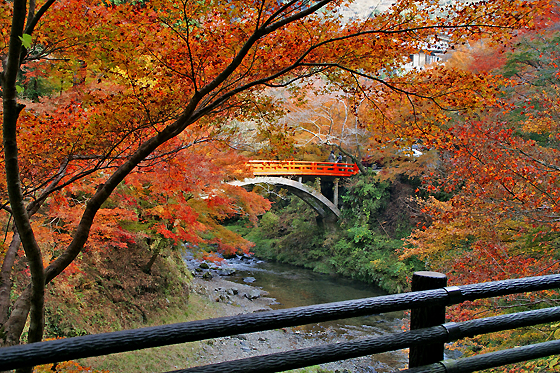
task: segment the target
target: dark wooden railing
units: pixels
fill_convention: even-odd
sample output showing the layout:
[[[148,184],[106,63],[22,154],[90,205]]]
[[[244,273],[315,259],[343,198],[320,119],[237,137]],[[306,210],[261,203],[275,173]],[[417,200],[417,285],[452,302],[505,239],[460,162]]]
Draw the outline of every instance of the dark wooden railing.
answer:
[[[482,334],[551,322],[560,321],[560,307],[555,307],[473,320],[457,323],[445,323],[441,316],[445,317],[445,307],[467,301],[525,292],[560,288],[560,275],[552,275],[459,286],[446,287],[445,275],[431,272],[417,272],[413,277],[414,292],[264,312],[93,335],[0,348],[0,370],[7,370],[34,365],[53,363],[82,358],[234,335],[365,315],[411,309],[411,331],[272,354],[179,370],[173,372],[222,372],[226,373],[275,372],[406,348],[410,348],[410,368],[401,372],[416,373],[433,372],[450,373],[469,372],[542,357],[560,353],[560,341],[553,341],[456,360],[443,360],[443,347],[445,343]]]

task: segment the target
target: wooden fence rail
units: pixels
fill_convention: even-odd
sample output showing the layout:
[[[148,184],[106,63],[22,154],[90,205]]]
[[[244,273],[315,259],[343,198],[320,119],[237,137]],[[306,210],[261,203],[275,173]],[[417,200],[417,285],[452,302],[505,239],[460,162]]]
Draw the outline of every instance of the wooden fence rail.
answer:
[[[204,320],[71,338],[0,348],[0,370],[8,370],[33,365],[53,363],[69,360],[214,338],[352,317],[412,309],[412,318],[420,309],[420,314],[426,314],[425,309],[441,308],[466,301],[525,292],[560,288],[560,275],[551,275],[459,286],[443,287],[406,293],[265,312]],[[430,318],[420,317],[420,329],[348,342],[332,344],[175,371],[176,372],[275,372],[410,347],[412,349],[426,345],[439,346],[435,349],[442,352],[444,343],[475,335],[543,323],[560,321],[560,306],[540,310],[517,313],[456,323],[445,323],[427,327],[421,324],[433,322]],[[560,343],[554,342],[513,349],[496,355],[488,354],[455,361],[441,362],[443,355],[432,356],[433,361],[411,361],[409,372],[439,372],[470,372],[484,368],[468,369],[475,366],[490,367],[560,353]],[[426,276],[441,281],[441,275],[429,271],[414,274],[424,286],[431,287],[432,280],[426,280]],[[429,364],[422,368],[414,364]]]

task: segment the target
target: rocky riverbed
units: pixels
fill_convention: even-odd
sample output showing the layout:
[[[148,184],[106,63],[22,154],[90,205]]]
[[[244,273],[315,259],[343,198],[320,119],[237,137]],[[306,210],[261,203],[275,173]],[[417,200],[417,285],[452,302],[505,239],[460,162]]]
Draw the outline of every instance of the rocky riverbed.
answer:
[[[335,331],[325,327],[317,330],[303,327],[293,327],[247,334],[241,334],[201,342],[201,352],[192,366],[203,365],[261,355],[331,343],[346,341],[348,338]],[[267,311],[276,303],[275,299],[268,297],[267,293],[258,287],[247,284],[234,283],[214,274],[214,276],[196,277],[193,281],[191,291],[201,296],[206,297],[217,305],[219,315],[226,316]],[[332,363],[322,364],[320,368],[334,372],[354,372],[358,373],[385,372],[391,372],[405,367],[407,359],[407,352],[401,351],[353,359]]]

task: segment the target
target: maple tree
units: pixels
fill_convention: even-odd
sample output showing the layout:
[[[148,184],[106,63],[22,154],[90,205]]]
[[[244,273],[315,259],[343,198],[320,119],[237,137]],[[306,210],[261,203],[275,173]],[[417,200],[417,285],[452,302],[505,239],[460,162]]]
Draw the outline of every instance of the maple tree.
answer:
[[[560,270],[560,259],[558,255],[559,208],[558,119],[558,22],[557,7],[537,21],[537,29],[522,33],[500,45],[489,43],[473,44],[470,51],[464,50],[450,61],[449,66],[469,74],[485,77],[489,81],[487,92],[492,96],[483,107],[476,106],[460,115],[452,115],[422,137],[439,155],[438,162],[424,172],[424,190],[419,192],[428,198],[419,199],[426,221],[424,226],[419,226],[408,239],[402,257],[416,256],[424,260],[430,269],[446,273],[454,285],[556,273]],[[557,301],[557,291],[548,291],[466,303],[449,311],[451,317],[458,320],[555,305]],[[516,331],[507,331],[485,337],[480,336],[464,343],[473,345],[480,353],[527,343],[557,334],[557,324]],[[534,371],[541,364],[556,368],[557,361],[551,359],[535,364],[524,363],[511,367],[512,372]]]
[[[327,155],[330,150],[343,154],[348,163],[356,163],[363,173],[367,172],[362,165],[362,156],[368,147],[369,132],[359,123],[357,113],[361,103],[354,104],[354,99],[344,92],[324,94],[304,103],[288,101],[284,106],[287,113],[279,122],[290,129],[290,139],[298,154],[303,154],[304,158],[315,161],[327,161]],[[365,98],[361,98],[362,103]]]
[[[183,242],[201,248],[209,247],[226,255],[232,255],[239,251],[248,254],[252,244],[219,224],[223,220],[240,215],[255,224],[258,216],[264,213],[270,206],[270,202],[258,195],[222,182],[236,176],[249,175],[248,170],[243,171],[246,159],[230,149],[221,149],[215,145],[192,147],[189,152],[182,151],[164,163],[159,163],[148,170],[131,174],[125,181],[123,186],[115,192],[115,198],[125,201],[124,205],[134,213],[130,220],[130,228],[145,236],[150,243],[153,255],[143,270],[147,273],[162,249],[169,246],[182,247]]]
[[[449,200],[438,200],[433,197],[424,202],[424,211],[433,220],[430,227],[416,231],[408,241],[413,245],[407,253],[431,258],[432,265],[452,274],[457,281],[465,283],[557,272],[559,264],[555,249],[558,229],[558,205],[560,193],[558,189],[558,153],[557,80],[558,68],[556,64],[558,35],[554,28],[558,21],[553,17],[548,18],[538,31],[522,34],[499,48],[482,48],[475,51],[470,63],[471,71],[493,71],[497,91],[493,105],[460,118],[454,118],[431,143],[441,154],[441,166],[426,178],[428,190],[452,193]],[[476,271],[468,270],[476,263]],[[488,66],[488,60],[495,62]]]
[[[83,0],[64,1],[3,1],[0,10],[3,67],[2,74],[4,173],[0,189],[6,224],[15,223],[11,243],[5,246],[0,305],[9,305],[11,263],[21,242],[29,268],[30,284],[10,307],[1,308],[4,344],[18,343],[29,316],[28,342],[42,339],[45,285],[69,267],[96,231],[115,230],[120,213],[132,220],[131,209],[105,209],[110,197],[126,179],[132,195],[151,192],[152,206],[139,217],[161,221],[152,228],[164,238],[197,240],[185,226],[170,226],[176,219],[195,222],[187,207],[178,210],[177,217],[169,216],[169,200],[186,199],[185,195],[160,189],[152,192],[143,172],[158,172],[157,162],[166,162],[200,140],[188,133],[214,138],[227,133],[229,120],[251,120],[276,111],[276,103],[264,94],[265,88],[290,86],[297,91],[319,73],[330,85],[355,87],[361,78],[373,82],[361,88],[370,93],[384,86],[384,94],[409,92],[412,77],[395,74],[406,56],[440,32],[460,28],[453,41],[490,33],[499,34],[530,25],[532,12],[543,3],[496,0],[482,3],[440,5],[435,1],[397,1],[388,11],[362,19],[344,20],[337,10],[349,3],[334,0],[276,2],[263,0],[226,2],[200,1],[195,3],[160,0],[125,3],[102,3]],[[47,206],[64,206],[62,199],[70,202],[75,215],[56,230],[54,258],[44,258],[39,227]],[[232,203],[220,203],[221,193],[208,191],[208,199],[197,203],[215,204],[209,217],[196,223],[208,225],[231,213]],[[452,90],[433,92],[428,89],[411,95],[444,105]],[[51,94],[41,98],[30,92],[38,79],[51,88]],[[230,189],[229,199],[235,192],[248,210],[262,208],[249,205],[250,198]],[[441,88],[464,77],[450,74],[439,82]],[[28,90],[28,97],[38,102],[25,102],[18,97]],[[386,101],[371,94],[370,100]],[[188,172],[203,173],[199,168]]]
[[[430,270],[446,273],[451,283],[457,285],[557,273],[560,269],[558,250],[558,210],[560,193],[558,181],[558,64],[558,8],[537,20],[537,29],[521,33],[503,43],[495,44],[490,41],[479,41],[459,50],[444,67],[432,67],[423,74],[437,80],[451,69],[459,72],[466,78],[453,86],[459,90],[476,88],[480,94],[476,100],[454,101],[448,108],[457,108],[446,113],[425,109],[435,103],[425,102],[420,103],[401,95],[395,99],[402,104],[397,110],[385,110],[385,117],[372,122],[369,127],[386,137],[381,142],[396,139],[405,145],[419,140],[430,150],[431,160],[418,169],[399,168],[398,172],[408,172],[423,178],[424,188],[417,190],[425,221],[406,240],[401,259],[415,257],[422,259]],[[557,292],[540,292],[465,303],[448,311],[452,319],[461,320],[554,305],[557,301]],[[537,328],[503,332],[462,342],[463,351],[483,353],[528,343],[557,334],[558,325],[544,325]],[[555,368],[557,361],[549,360],[535,364],[524,363],[511,367],[511,372],[535,371],[537,364]],[[465,84],[478,79],[486,80],[484,84]],[[387,126],[378,126],[386,118]]]

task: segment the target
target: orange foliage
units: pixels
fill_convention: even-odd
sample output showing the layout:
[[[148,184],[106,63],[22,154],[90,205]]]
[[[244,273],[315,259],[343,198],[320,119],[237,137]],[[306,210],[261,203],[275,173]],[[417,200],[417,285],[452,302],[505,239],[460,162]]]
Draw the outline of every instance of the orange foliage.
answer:
[[[237,124],[248,121],[274,122],[282,112],[278,103],[265,94],[266,88],[289,86],[296,94],[313,85],[312,77],[321,73],[327,83],[325,90],[360,92],[373,104],[364,125],[377,129],[381,143],[403,137],[414,139],[424,137],[431,147],[444,146],[448,119],[438,108],[453,108],[491,103],[495,95],[479,88],[495,84],[493,77],[436,69],[417,74],[400,74],[404,59],[444,30],[461,29],[451,36],[455,44],[486,35],[500,40],[513,29],[532,28],[535,9],[546,8],[547,1],[496,0],[470,3],[454,2],[442,7],[438,1],[398,0],[388,11],[363,19],[343,20],[337,11],[351,1],[278,2],[274,1],[197,1],[183,7],[170,0],[142,2],[111,2],[84,0],[57,2],[36,1],[36,9],[50,6],[45,13],[36,12],[36,28],[28,22],[26,34],[22,34],[27,15],[19,13],[18,1],[0,1],[0,52],[6,61],[22,61],[19,67],[4,63],[2,84],[5,151],[15,154],[10,144],[18,143],[19,171],[1,162],[0,205],[14,214],[19,228],[27,228],[30,217],[41,241],[36,245],[31,228],[21,237],[33,272],[35,299],[43,298],[41,285],[59,275],[85,249],[96,250],[108,245],[123,248],[137,237],[125,223],[136,222],[161,239],[214,245],[226,252],[249,249],[250,244],[222,228],[219,223],[239,213],[253,219],[269,207],[266,201],[221,182],[246,175],[241,159],[225,149],[237,133]],[[413,105],[422,105],[439,126],[420,118]],[[394,135],[393,119],[403,117],[406,134]],[[270,142],[288,150],[291,143],[281,135]],[[32,321],[34,338],[40,339],[42,321]],[[225,147],[197,146],[210,140],[222,143]],[[11,34],[12,14],[22,27]],[[42,93],[33,92],[38,81],[49,87]],[[22,192],[7,195],[7,185]],[[41,317],[40,309],[32,307],[33,317]],[[402,100],[399,108],[394,108],[395,96]],[[20,335],[10,337],[17,344]],[[26,107],[14,105],[19,99]],[[41,260],[50,264],[43,270]]]
[[[84,367],[77,363],[73,361],[64,362],[53,364],[49,364],[37,366],[34,368],[34,372],[37,373],[67,372],[72,372],[95,373],[109,373],[109,371],[92,369],[88,367]]]
[[[523,33],[499,46],[485,43],[469,53],[463,50],[458,58],[451,61],[451,66],[486,83],[479,85],[480,95],[464,110],[445,119],[432,116],[415,123],[417,138],[438,154],[438,160],[423,173],[424,187],[418,194],[429,197],[417,200],[427,221],[410,235],[401,254],[405,257],[414,255],[424,260],[430,269],[447,274],[451,284],[458,285],[556,273],[560,273],[560,259],[557,248],[560,241],[560,160],[558,108],[560,96],[558,92],[558,12],[550,12],[551,17],[537,19],[540,29]],[[556,291],[546,291],[464,303],[450,309],[449,316],[456,321],[503,313],[555,305],[558,295]],[[554,325],[545,325],[538,328],[515,331],[507,331],[488,336],[480,336],[463,343],[485,352],[557,336]],[[558,360],[550,359],[519,364],[504,369],[513,372],[526,372],[539,368],[557,370]]]
[[[226,219],[239,215],[246,216],[255,223],[257,217],[270,208],[270,202],[258,195],[224,183],[225,180],[240,176],[246,160],[230,150],[216,148],[216,145],[208,144],[185,149],[166,158],[165,162],[156,164],[152,167],[130,175],[125,182],[125,186],[117,194],[126,205],[130,212],[134,211],[134,217],[127,218],[142,223],[146,234],[150,232],[172,240],[176,246],[183,242],[193,245],[202,245],[215,244],[220,252],[232,254],[239,250],[247,253],[250,243],[219,224]],[[121,215],[121,220],[126,219],[125,215]]]

